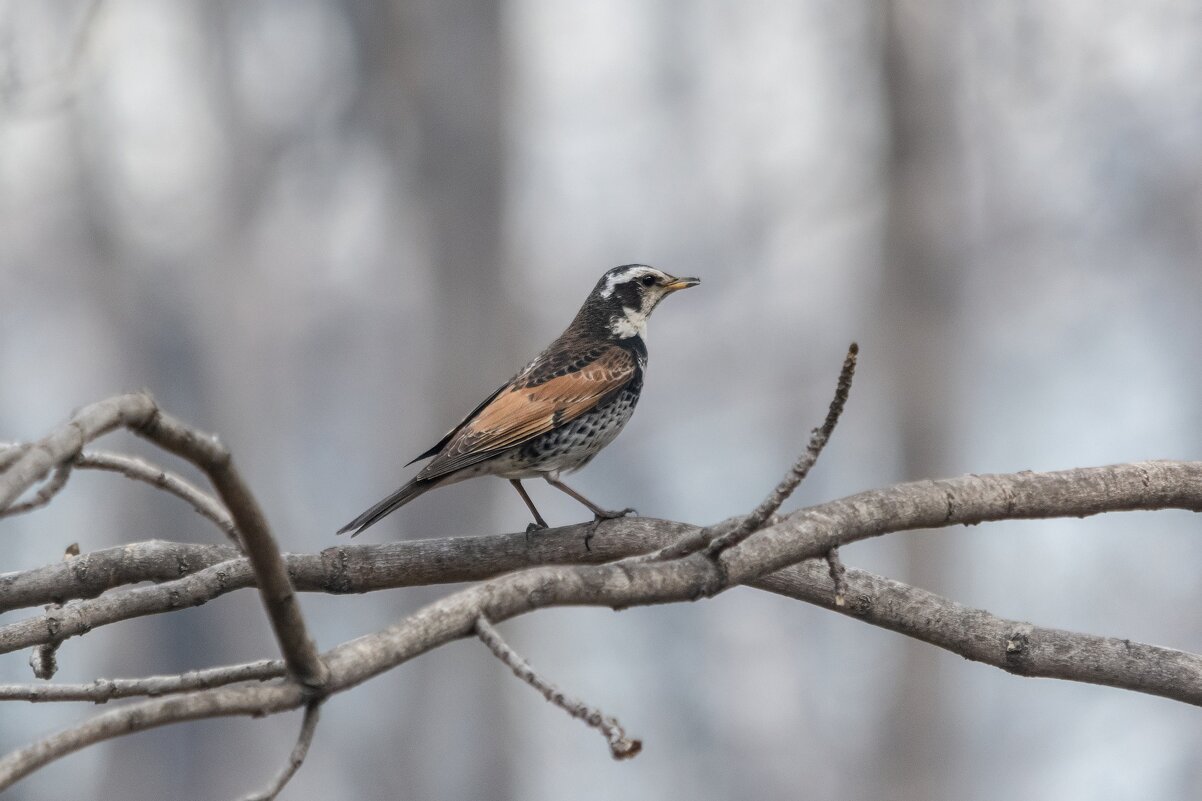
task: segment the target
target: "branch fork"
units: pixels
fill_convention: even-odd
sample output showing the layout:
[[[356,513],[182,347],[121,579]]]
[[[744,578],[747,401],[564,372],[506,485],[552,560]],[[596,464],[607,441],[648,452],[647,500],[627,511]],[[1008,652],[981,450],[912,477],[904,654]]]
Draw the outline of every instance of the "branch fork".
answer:
[[[847,399],[858,351],[852,344],[824,425],[812,432],[806,451],[753,513],[703,529],[668,521],[629,518],[603,526],[587,552],[578,547],[584,525],[544,531],[524,545],[508,535],[333,548],[321,554],[280,555],[260,510],[220,443],[169,418],[145,395],[122,396],[82,409],[67,424],[37,444],[0,448],[0,517],[21,495],[66,465],[83,466],[85,444],[121,425],[200,466],[214,486],[216,498],[195,489],[175,492],[194,505],[210,500],[240,537],[246,555],[224,545],[200,546],[158,542],[127,546],[146,558],[125,559],[127,549],[112,549],[23,573],[0,575],[0,611],[63,601],[63,610],[0,627],[0,652],[52,642],[129,617],[174,610],[182,600],[198,604],[240,588],[257,586],[285,659],[195,671],[177,676],[100,680],[88,685],[0,685],[0,700],[57,701],[142,697],[0,758],[0,790],[66,754],[102,740],[181,721],[232,715],[258,716],[303,708],[302,727],[285,768],[254,799],[273,799],[298,769],[313,739],[321,701],[450,641],[474,634],[519,677],[553,703],[602,733],[615,758],[633,757],[641,747],[614,718],[554,687],[503,641],[494,624],[545,606],[584,604],[614,608],[695,599],[741,583],[832,609],[1020,675],[1052,677],[1122,687],[1202,706],[1202,656],[1119,639],[1073,633],[1006,620],[889,579],[842,565],[839,546],[888,533],[1020,518],[1073,517],[1124,510],[1174,508],[1202,511],[1202,462],[1150,462],[1044,473],[964,477],[895,485],[781,515],[780,507],[804,479],[829,440]],[[319,655],[307,635],[294,592],[364,592],[392,586],[489,580],[449,595],[386,629],[352,640]],[[168,489],[164,474],[109,458],[122,474]],[[153,587],[125,587],[144,580],[160,582]]]

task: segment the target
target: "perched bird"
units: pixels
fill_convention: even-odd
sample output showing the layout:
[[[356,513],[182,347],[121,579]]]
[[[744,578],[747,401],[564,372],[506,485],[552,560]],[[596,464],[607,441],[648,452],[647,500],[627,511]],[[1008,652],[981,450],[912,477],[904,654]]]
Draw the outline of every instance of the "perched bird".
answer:
[[[589,508],[598,520],[623,516],[634,510],[609,511],[596,505],[560,481],[560,474],[581,468],[616,437],[631,416],[640,395],[648,356],[644,338],[648,318],[664,296],[701,283],[697,278],[676,278],[650,266],[633,264],[613,268],[603,275],[563,334],[504,385],[496,390],[432,447],[411,461],[434,457],[413,479],[340,529],[339,534],[352,531],[352,537],[430,489],[488,474],[508,479],[535,517],[527,532],[548,527],[521,483],[521,479],[540,477]]]

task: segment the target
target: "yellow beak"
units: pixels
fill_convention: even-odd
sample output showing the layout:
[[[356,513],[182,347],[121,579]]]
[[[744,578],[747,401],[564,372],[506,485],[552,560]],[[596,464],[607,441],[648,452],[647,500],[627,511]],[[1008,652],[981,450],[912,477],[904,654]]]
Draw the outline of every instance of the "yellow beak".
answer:
[[[685,277],[683,278],[676,278],[664,286],[665,291],[671,292],[695,286],[701,283],[700,279],[695,277]]]

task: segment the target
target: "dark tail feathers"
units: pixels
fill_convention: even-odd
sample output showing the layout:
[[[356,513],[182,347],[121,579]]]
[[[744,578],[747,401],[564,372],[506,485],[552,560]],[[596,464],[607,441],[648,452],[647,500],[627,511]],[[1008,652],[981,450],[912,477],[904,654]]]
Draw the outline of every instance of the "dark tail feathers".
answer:
[[[352,538],[357,535],[389,514],[433,487],[435,482],[412,480],[370,508],[337,531],[337,535],[350,531]]]

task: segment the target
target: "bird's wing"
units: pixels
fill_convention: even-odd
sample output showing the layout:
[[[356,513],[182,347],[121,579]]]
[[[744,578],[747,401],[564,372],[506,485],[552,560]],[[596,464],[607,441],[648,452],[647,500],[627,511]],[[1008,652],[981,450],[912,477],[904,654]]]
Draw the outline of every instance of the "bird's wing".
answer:
[[[635,357],[628,351],[615,345],[592,349],[587,360],[577,360],[567,366],[550,372],[549,378],[525,371],[480,408],[456,431],[435,459],[419,472],[417,479],[431,479],[446,475],[485,460],[502,450],[518,445],[579,417],[597,405],[606,397],[619,390],[635,377],[638,369]]]
[[[510,382],[501,386],[491,394],[449,431],[433,446],[404,465],[408,466],[416,462],[436,455],[447,445],[455,435],[503,391],[510,387]]]

